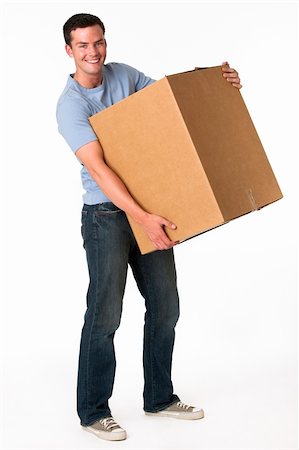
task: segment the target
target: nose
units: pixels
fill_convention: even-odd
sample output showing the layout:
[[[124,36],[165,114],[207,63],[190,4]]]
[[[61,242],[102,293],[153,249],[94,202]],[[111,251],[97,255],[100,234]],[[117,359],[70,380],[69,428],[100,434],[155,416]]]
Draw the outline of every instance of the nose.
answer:
[[[91,45],[88,50],[89,50],[89,56],[98,56],[98,51],[95,45],[93,45],[95,46]]]

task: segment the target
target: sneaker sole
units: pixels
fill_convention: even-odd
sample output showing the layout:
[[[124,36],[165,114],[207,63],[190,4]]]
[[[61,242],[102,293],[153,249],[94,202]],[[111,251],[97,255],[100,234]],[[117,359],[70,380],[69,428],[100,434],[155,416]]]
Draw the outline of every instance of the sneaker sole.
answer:
[[[177,413],[173,412],[160,411],[155,413],[151,412],[145,412],[145,415],[152,416],[161,417],[165,417],[177,419],[186,420],[196,420],[204,418],[204,412],[202,409],[195,413],[185,413],[181,412]]]
[[[117,441],[124,440],[128,437],[126,431],[118,432],[117,433],[98,430],[94,430],[92,427],[84,426],[80,426],[83,430],[93,434],[99,438],[106,440],[113,441]]]

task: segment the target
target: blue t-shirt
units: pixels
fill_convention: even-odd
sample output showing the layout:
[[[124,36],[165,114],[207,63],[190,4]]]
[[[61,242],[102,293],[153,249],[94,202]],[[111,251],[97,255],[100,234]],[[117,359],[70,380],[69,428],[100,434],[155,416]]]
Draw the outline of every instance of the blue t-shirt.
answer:
[[[56,114],[58,126],[58,130],[65,139],[74,153],[85,144],[98,139],[89,122],[88,118],[93,115],[151,84],[155,81],[132,67],[121,63],[109,63],[103,66],[103,80],[101,85],[95,88],[84,88],[74,79],[72,75],[69,75],[66,86],[63,91],[58,100]],[[83,196],[83,202],[90,205],[110,201],[90,175],[83,165],[81,172],[82,186],[86,192]]]

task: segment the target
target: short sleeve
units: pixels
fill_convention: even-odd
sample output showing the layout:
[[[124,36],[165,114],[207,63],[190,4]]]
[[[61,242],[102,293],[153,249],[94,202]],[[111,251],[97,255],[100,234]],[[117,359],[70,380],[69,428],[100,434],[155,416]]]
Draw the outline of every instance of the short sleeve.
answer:
[[[151,84],[155,82],[156,81],[152,79],[144,74],[143,72],[137,71],[136,90],[137,91],[138,91]]]
[[[91,115],[88,107],[72,98],[65,98],[57,105],[56,118],[57,116],[58,131],[64,138],[74,153],[81,147],[92,141],[98,140],[89,122],[88,117]]]
[[[156,81],[156,80],[153,79],[147,76],[142,72],[139,71],[133,67],[126,64],[121,63],[121,66],[123,66],[129,74],[132,79],[133,79],[135,87],[135,90],[138,91],[148,86]]]

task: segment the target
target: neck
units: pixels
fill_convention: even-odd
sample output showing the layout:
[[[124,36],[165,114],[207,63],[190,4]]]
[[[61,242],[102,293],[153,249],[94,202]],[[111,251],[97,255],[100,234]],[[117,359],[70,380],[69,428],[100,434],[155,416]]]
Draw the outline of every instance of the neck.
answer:
[[[102,71],[98,74],[94,75],[89,75],[83,74],[76,72],[74,76],[74,79],[83,87],[91,89],[92,88],[98,87],[102,82],[103,78]]]

